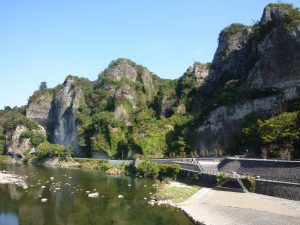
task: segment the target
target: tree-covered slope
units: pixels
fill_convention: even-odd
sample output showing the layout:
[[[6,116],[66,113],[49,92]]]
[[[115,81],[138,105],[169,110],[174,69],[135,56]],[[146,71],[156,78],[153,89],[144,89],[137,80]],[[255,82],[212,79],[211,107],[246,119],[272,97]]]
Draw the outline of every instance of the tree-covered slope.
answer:
[[[41,125],[46,129],[48,141],[73,148],[73,154],[81,156],[104,155],[114,158],[130,158],[140,154],[146,157],[215,155],[244,153],[246,149],[257,157],[268,152],[270,156],[283,157],[296,157],[299,148],[298,137],[298,108],[291,109],[292,102],[299,98],[300,74],[300,15],[299,10],[288,4],[269,4],[265,8],[261,19],[252,26],[235,23],[225,28],[220,32],[218,46],[212,63],[204,64],[196,62],[177,80],[162,79],[144,67],[124,58],[112,61],[105,70],[100,73],[98,79],[94,81],[74,76],[68,76],[63,84],[51,89],[47,88],[45,82],[30,98],[27,107],[21,111],[8,109],[0,112],[0,146],[4,149],[6,135],[12,132],[17,127],[6,128],[11,118],[25,118],[25,109],[27,120]],[[286,133],[286,138],[276,134],[276,130]],[[251,141],[254,134],[257,142]],[[276,127],[274,132],[268,128]],[[288,110],[288,114],[281,114]],[[270,133],[264,131],[269,129]]]

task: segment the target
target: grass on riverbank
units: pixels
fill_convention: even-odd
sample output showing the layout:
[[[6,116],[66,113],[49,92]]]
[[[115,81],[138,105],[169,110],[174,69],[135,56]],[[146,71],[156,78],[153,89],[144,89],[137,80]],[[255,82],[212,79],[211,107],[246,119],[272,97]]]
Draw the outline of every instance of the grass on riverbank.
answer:
[[[10,162],[12,159],[10,156],[4,155],[0,155],[0,161],[6,162]]]
[[[74,162],[75,161],[81,164],[81,168],[85,170],[103,172],[109,175],[119,175],[127,173],[126,165],[123,164],[117,165],[112,164],[107,161],[103,160],[86,159],[74,158]]]
[[[189,198],[201,189],[201,187],[197,186],[193,186],[175,182],[165,183],[167,182],[161,182],[156,188],[156,192],[153,197],[157,200],[168,200],[174,203],[180,203],[184,201]]]

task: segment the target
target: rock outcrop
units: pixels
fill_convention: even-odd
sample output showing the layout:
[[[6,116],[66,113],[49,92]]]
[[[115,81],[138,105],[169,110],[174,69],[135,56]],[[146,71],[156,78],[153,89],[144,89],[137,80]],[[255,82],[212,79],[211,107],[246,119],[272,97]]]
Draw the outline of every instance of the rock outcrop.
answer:
[[[239,24],[233,24],[221,31],[219,38],[219,44],[213,59],[211,69],[209,72],[208,81],[213,85],[217,82],[222,79],[228,79],[229,74],[232,79],[237,79],[246,74],[246,69],[245,65],[247,57],[247,45],[252,31],[249,27]]]
[[[16,128],[12,135],[11,141],[11,145],[8,148],[8,153],[22,157],[24,157],[24,152],[28,150],[30,150],[30,152],[35,152],[35,149],[31,142],[32,141],[28,138],[26,138],[22,139],[21,136],[23,133],[30,131],[29,130],[26,126],[20,125],[16,127]],[[44,128],[41,126],[39,126],[39,128],[33,131],[42,135],[46,136],[46,132]]]
[[[100,87],[107,91],[108,91],[111,105],[113,105],[115,110],[120,110],[119,106],[126,101],[130,104],[133,109],[137,109],[139,107],[146,104],[146,102],[151,100],[155,93],[154,77],[148,69],[141,66],[137,65],[133,62],[127,59],[118,59],[111,62],[108,68],[103,71],[99,76],[98,82]],[[144,87],[142,91],[140,87]],[[115,113],[118,114],[118,112]]]
[[[256,55],[257,61],[254,66],[248,77],[248,84],[252,87],[270,87],[287,88],[300,85],[300,79],[299,75],[300,67],[299,63],[300,57],[300,25],[292,25],[287,29],[287,25],[283,24],[283,15],[286,15],[286,11],[276,8],[272,10],[268,6],[264,11],[268,10],[269,14],[274,15],[269,17],[266,14],[262,19],[262,23],[263,25],[265,20],[274,25],[266,35],[264,39],[255,46],[253,46],[251,54]]]
[[[272,5],[267,5],[264,9],[263,14],[261,19],[260,24],[265,25],[271,22],[277,23],[282,23],[282,22],[284,19],[289,13],[289,11],[288,10],[281,7],[279,6],[281,5],[274,5],[270,4]]]
[[[50,140],[54,143],[58,144],[62,144],[67,147],[68,146],[75,150],[79,150],[78,139],[77,134],[76,113],[80,106],[80,101],[83,100],[83,93],[81,89],[75,86],[75,82],[72,77],[68,77],[64,83],[63,86],[59,86],[56,91],[50,90],[52,91],[46,90],[37,92],[30,100],[27,108],[26,113],[27,118],[34,119],[46,128]]]
[[[26,113],[28,118],[34,119],[46,128],[48,135],[53,142],[69,146],[75,150],[79,150],[79,139],[77,131],[79,131],[81,145],[90,149],[90,153],[95,149],[106,153],[111,157],[119,157],[130,152],[145,152],[145,143],[157,143],[146,151],[153,156],[168,154],[183,154],[175,152],[174,148],[182,147],[184,153],[195,151],[213,154],[220,150],[224,152],[228,149],[228,144],[234,135],[240,133],[247,116],[254,115],[267,118],[285,111],[290,100],[299,98],[300,82],[300,13],[289,4],[269,4],[264,10],[261,21],[253,26],[247,26],[235,23],[222,30],[219,37],[219,44],[211,64],[194,63],[178,80],[167,80],[161,79],[152,73],[146,68],[126,59],[116,59],[100,74],[98,79],[94,82],[68,77],[64,84],[51,91],[47,90],[36,92],[29,102]],[[162,120],[166,126],[171,126],[175,129],[171,132],[161,126]],[[160,128],[163,135],[159,138],[156,132]],[[175,120],[169,119],[173,114],[177,115]],[[144,126],[142,131],[138,130],[139,126]],[[189,142],[192,137],[196,144]],[[160,151],[157,155],[153,149]]]
[[[53,94],[49,93],[50,92],[46,92],[44,93],[36,93],[36,99],[30,99],[28,106],[26,110],[26,117],[32,119],[34,119],[46,128],[54,122],[53,105],[53,98],[54,98]]]
[[[212,156],[219,149],[226,150],[230,141],[235,134],[239,134],[246,118],[250,115],[261,116],[265,118],[282,113],[287,110],[287,104],[291,100],[299,97],[300,83],[300,69],[299,65],[300,55],[300,24],[286,25],[286,17],[290,11],[277,5],[270,5],[265,8],[258,30],[254,31],[252,27],[245,27],[234,25],[221,32],[219,40],[219,45],[217,50],[207,79],[211,92],[221,84],[222,85],[228,81],[232,80],[236,80],[239,86],[235,90],[236,92],[240,91],[263,90],[273,88],[280,90],[279,93],[275,93],[267,96],[258,96],[251,99],[242,99],[236,103],[226,106],[219,107],[215,109],[208,114],[207,118],[197,130],[199,135],[196,147],[200,151],[204,151],[208,150]],[[255,59],[251,68],[250,60]]]
[[[228,146],[229,143],[234,135],[239,134],[245,121],[249,115],[257,116],[261,116],[265,118],[279,114],[287,109],[287,102],[298,97],[298,93],[300,88],[292,88],[285,91],[285,93],[259,99],[249,100],[227,107],[226,106],[220,107],[212,111],[209,115],[208,119],[198,128],[199,138],[198,136],[197,148],[202,152],[209,149],[209,154],[214,156],[220,148],[224,152]]]
[[[79,143],[77,134],[76,113],[80,106],[80,102],[83,98],[83,94],[80,89],[76,90],[74,85],[74,81],[71,79],[67,79],[64,84],[64,88],[58,92],[59,93],[55,96],[53,109],[54,111],[53,113],[55,118],[53,139],[54,143],[61,144],[72,147],[73,150],[78,151],[79,149]]]
[[[118,59],[120,60],[112,61],[111,63],[107,69],[103,72],[103,76],[115,81],[119,81],[122,79],[127,79],[134,82],[137,80],[137,76],[138,76],[136,69],[134,67],[131,62],[125,59]]]

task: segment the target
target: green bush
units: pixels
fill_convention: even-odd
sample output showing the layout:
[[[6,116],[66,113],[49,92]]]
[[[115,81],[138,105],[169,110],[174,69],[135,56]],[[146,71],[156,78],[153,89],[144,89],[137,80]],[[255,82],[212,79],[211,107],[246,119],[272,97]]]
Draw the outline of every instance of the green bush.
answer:
[[[24,155],[23,162],[23,163],[27,164],[28,162],[32,162],[34,159],[35,158],[34,155],[30,154],[30,150],[26,150],[23,155]]]
[[[224,181],[228,179],[228,176],[222,172],[217,176],[217,183],[218,185],[222,183]]]
[[[25,139],[30,139],[32,144],[34,147],[38,147],[39,145],[45,141],[46,141],[46,137],[42,134],[32,131],[25,131],[27,132],[23,132],[20,136],[20,141],[24,140]]]
[[[176,178],[178,173],[180,172],[180,166],[176,164],[163,164],[159,165],[159,175],[163,177],[165,177]]]
[[[13,117],[8,120],[4,125],[5,130],[14,130],[18,125],[22,125],[26,126],[29,130],[38,129],[38,123],[35,121],[31,119],[26,118],[25,116],[21,115],[22,116]]]
[[[158,164],[147,160],[138,165],[137,169],[140,174],[146,177],[152,177],[156,178],[158,176],[160,168]]]
[[[254,178],[249,176],[248,177],[241,179],[241,180],[243,184],[249,192],[255,192],[256,188],[256,183]]]
[[[156,178],[158,175],[162,177],[176,178],[176,177],[180,170],[180,166],[176,164],[160,164],[159,164],[148,160],[144,161],[138,165],[135,171],[136,172],[146,177],[151,177]],[[131,168],[132,170],[132,166],[127,168]]]
[[[233,23],[222,30],[219,36],[219,41],[222,41],[220,40],[225,39],[231,36],[232,35],[233,35],[247,27],[246,25],[239,23]]]
[[[55,157],[66,158],[71,156],[71,150],[70,148],[66,148],[62,145],[58,144],[50,144],[49,142],[45,142],[38,146],[36,153],[38,161],[39,160],[44,159],[50,157]]]

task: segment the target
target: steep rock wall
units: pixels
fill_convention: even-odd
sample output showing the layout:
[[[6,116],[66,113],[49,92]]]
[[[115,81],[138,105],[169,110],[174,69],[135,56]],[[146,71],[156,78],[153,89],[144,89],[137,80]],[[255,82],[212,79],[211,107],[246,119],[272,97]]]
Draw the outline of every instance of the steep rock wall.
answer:
[[[213,156],[218,149],[226,149],[229,142],[235,134],[239,134],[247,116],[252,115],[258,116],[263,115],[264,118],[279,114],[287,110],[288,101],[299,97],[300,81],[300,26],[296,24],[289,25],[285,24],[287,11],[276,7],[266,6],[260,23],[262,27],[258,34],[251,36],[253,28],[242,28],[236,29],[235,33],[224,37],[224,32],[220,33],[219,45],[214,58],[212,68],[209,74],[207,81],[211,90],[218,87],[216,83],[222,84],[222,76],[224,80],[223,83],[231,79],[240,79],[241,86],[235,91],[247,91],[255,88],[262,90],[268,88],[277,88],[282,94],[274,94],[264,98],[258,97],[255,99],[242,100],[229,106],[225,106],[219,107],[209,113],[206,120],[198,127],[197,131],[199,136],[195,148],[201,151],[209,150],[210,154]],[[255,62],[253,68],[249,68],[249,58],[255,58]],[[224,77],[224,70],[229,76],[226,81]]]
[[[54,100],[53,107],[53,112],[55,120],[54,127],[53,139],[54,143],[61,144],[72,147],[73,150],[79,150],[76,119],[76,113],[80,106],[80,102],[83,98],[83,94],[80,89],[76,91],[74,85],[74,81],[71,79],[66,79],[63,90],[60,90]]]
[[[68,145],[75,151],[79,150],[78,138],[77,134],[76,113],[80,106],[80,102],[83,98],[83,93],[81,89],[75,86],[75,81],[71,78],[67,78],[62,87],[55,92],[44,91],[37,94],[32,101],[29,102],[26,112],[26,117],[34,119],[42,125],[46,130],[50,140],[54,143],[58,144],[62,144],[67,147]]]
[[[197,129],[199,135],[196,147],[199,151],[209,150],[210,154],[214,156],[218,149],[226,149],[227,146],[232,137],[240,132],[247,116],[251,115],[255,115],[257,116],[261,115],[268,116],[278,115],[282,112],[286,111],[288,101],[298,97],[299,88],[293,87],[295,88],[286,89],[283,94],[275,95],[269,97],[258,99],[250,100],[240,103],[234,105],[229,107],[220,107],[210,113],[207,120]]]
[[[53,100],[54,96],[51,94],[46,92],[37,97],[38,98],[31,102],[30,101],[26,110],[26,116],[27,118],[34,119],[46,128],[52,124],[54,120],[53,107]]]

